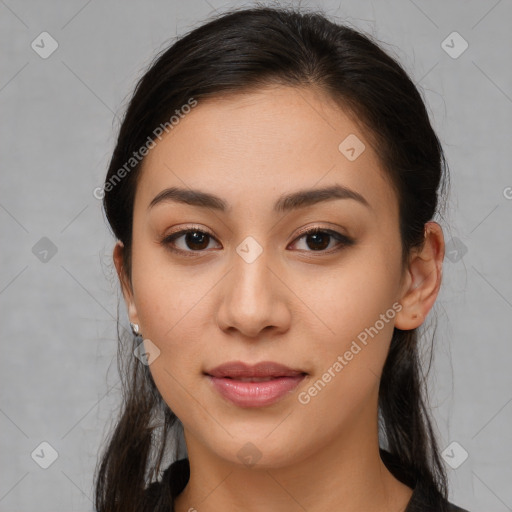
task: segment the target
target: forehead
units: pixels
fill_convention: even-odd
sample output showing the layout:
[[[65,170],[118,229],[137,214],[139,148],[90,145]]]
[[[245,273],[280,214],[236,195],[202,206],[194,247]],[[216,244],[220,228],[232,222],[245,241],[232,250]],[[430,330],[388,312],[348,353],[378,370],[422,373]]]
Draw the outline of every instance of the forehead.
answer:
[[[150,150],[143,163],[135,202],[146,207],[156,195],[164,189],[173,186],[204,190],[225,198],[228,203],[246,204],[257,201],[262,207],[262,201],[274,199],[286,191],[327,186],[336,183],[355,190],[366,197],[375,209],[383,208],[388,210],[396,200],[388,177],[364,129],[334,101],[316,89],[274,86],[248,92],[220,96],[202,100],[186,114],[182,115],[178,123]]]

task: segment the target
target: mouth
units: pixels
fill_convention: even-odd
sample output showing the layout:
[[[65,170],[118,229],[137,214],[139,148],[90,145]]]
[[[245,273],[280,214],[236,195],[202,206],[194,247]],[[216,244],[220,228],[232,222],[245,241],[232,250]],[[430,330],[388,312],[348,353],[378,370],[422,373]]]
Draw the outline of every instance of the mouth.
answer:
[[[240,382],[265,382],[273,380],[277,378],[280,378],[282,376],[264,377],[253,377],[239,378],[241,377],[236,378],[227,376],[226,377],[222,377],[224,378],[232,380],[236,380]]]
[[[265,361],[252,366],[239,361],[235,361],[223,364],[204,373],[209,380],[214,390],[231,403],[241,407],[261,407],[270,405],[280,400],[293,391],[308,375],[305,371],[291,368],[275,362]]]
[[[224,378],[229,378],[238,380],[249,379],[269,379],[283,377],[295,377],[299,375],[306,374],[305,370],[291,368],[279,363],[268,361],[263,361],[254,365],[250,365],[241,361],[231,361],[220,365],[212,369],[205,371],[204,373],[213,377]]]

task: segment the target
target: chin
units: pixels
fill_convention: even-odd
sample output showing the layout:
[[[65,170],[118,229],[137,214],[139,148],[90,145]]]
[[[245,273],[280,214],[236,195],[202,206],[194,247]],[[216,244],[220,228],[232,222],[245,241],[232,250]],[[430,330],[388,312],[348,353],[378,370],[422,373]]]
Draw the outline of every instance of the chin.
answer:
[[[279,437],[275,436],[272,440],[264,434],[257,437],[253,437],[245,435],[240,438],[230,439],[224,450],[219,451],[219,444],[214,443],[213,449],[219,457],[230,463],[249,469],[257,469],[266,470],[282,468],[294,465],[308,456],[306,451],[298,451],[297,446],[301,444],[288,437]]]

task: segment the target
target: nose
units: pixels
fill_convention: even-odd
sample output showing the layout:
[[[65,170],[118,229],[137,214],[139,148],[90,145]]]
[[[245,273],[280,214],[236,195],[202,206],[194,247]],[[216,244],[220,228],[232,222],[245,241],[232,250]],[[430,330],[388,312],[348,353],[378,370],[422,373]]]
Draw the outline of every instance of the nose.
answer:
[[[226,332],[235,331],[248,338],[256,338],[262,335],[268,336],[271,332],[282,333],[289,329],[291,317],[289,302],[291,293],[283,281],[278,268],[268,259],[265,249],[256,260],[249,262],[235,253],[231,270],[224,280],[224,286],[220,289],[221,297],[217,314],[217,322],[220,328]]]

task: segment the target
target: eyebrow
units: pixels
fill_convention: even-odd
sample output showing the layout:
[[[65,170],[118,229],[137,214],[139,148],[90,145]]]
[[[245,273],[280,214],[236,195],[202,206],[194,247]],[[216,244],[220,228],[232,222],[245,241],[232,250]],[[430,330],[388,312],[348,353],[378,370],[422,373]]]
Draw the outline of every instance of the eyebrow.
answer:
[[[325,201],[337,199],[352,199],[364,205],[370,209],[371,207],[367,200],[359,193],[341,185],[333,185],[326,188],[301,190],[281,196],[274,204],[274,211],[279,212],[285,212],[310,206]],[[226,212],[231,210],[226,201],[216,195],[198,190],[172,187],[165,189],[155,196],[149,205],[148,209],[152,208],[158,204],[168,202],[177,202],[189,205],[217,210],[222,212]]]

